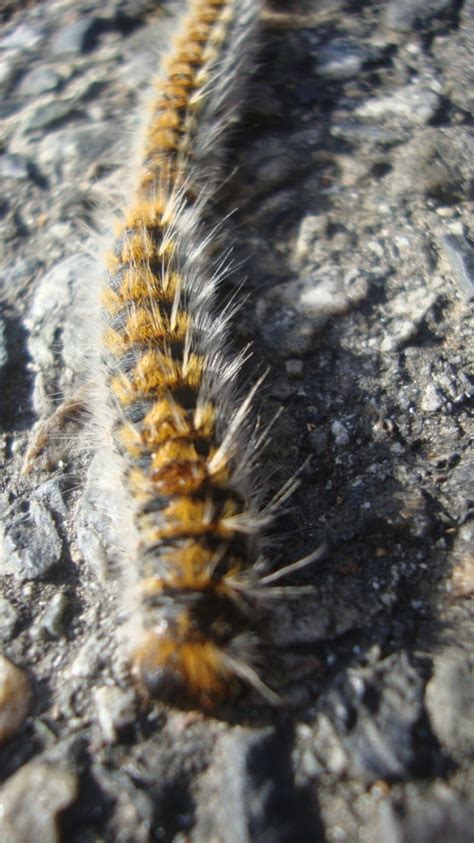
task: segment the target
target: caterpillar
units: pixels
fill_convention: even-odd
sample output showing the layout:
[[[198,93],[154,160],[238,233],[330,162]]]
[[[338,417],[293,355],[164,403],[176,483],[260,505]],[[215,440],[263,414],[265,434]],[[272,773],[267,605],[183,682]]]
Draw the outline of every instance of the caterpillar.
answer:
[[[213,267],[206,248],[213,234],[206,231],[205,210],[222,176],[219,165],[224,131],[236,112],[240,86],[249,72],[262,3],[257,0],[191,0],[161,77],[155,84],[133,200],[118,226],[115,243],[107,256],[107,281],[101,297],[106,326],[102,338],[106,376],[104,386],[111,433],[132,515],[133,549],[127,564],[131,566],[135,604],[132,609],[133,673],[155,699],[208,706],[228,697],[239,678],[245,680],[274,702],[276,697],[261,681],[253,665],[252,603],[251,594],[258,556],[257,535],[268,519],[268,511],[259,511],[251,479],[256,449],[247,421],[252,396],[237,404],[234,384],[243,356],[232,358],[225,349],[230,311],[215,313],[214,294],[222,269]]]
[[[117,513],[116,524],[128,599],[126,633],[132,675],[151,697],[173,704],[209,708],[231,697],[242,683],[251,686],[273,705],[280,699],[261,679],[258,669],[259,630],[264,599],[281,590],[273,583],[312,561],[316,554],[268,574],[262,551],[262,536],[276,509],[296,485],[294,478],[265,506],[256,466],[263,435],[251,419],[251,405],[260,381],[242,398],[235,383],[246,353],[231,354],[227,338],[233,305],[218,313],[215,291],[227,268],[209,255],[216,231],[208,222],[208,208],[223,178],[224,132],[237,115],[242,88],[251,71],[263,0],[190,0],[160,74],[154,83],[132,196],[116,225],[115,240],[106,254],[104,279],[91,306],[101,314],[94,353],[94,371],[101,373],[89,407],[98,436],[97,450],[111,455],[106,468]]]

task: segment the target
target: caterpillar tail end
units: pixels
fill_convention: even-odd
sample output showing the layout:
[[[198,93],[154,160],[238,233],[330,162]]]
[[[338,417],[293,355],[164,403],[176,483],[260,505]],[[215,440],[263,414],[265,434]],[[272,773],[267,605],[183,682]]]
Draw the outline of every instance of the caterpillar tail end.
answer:
[[[151,699],[186,708],[197,707],[209,710],[233,697],[238,689],[238,684],[232,671],[226,664],[225,656],[219,647],[208,641],[197,641],[178,643],[158,633],[149,632],[135,649],[132,656],[132,676]]]

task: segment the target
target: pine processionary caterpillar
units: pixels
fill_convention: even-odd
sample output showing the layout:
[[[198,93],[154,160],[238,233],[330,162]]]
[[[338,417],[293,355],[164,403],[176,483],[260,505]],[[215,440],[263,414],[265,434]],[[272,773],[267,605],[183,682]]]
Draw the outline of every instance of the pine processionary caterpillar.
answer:
[[[248,418],[254,390],[242,401],[236,397],[235,381],[243,356],[232,359],[225,349],[230,310],[216,315],[213,295],[221,273],[205,254],[212,235],[205,223],[205,207],[222,177],[219,166],[222,132],[235,115],[239,87],[248,75],[262,3],[258,0],[191,0],[153,93],[134,196],[117,228],[115,244],[106,256],[107,279],[101,293],[102,325],[98,351],[103,379],[91,410],[110,441],[123,488],[124,514],[117,528],[126,534],[123,567],[135,599],[129,610],[133,673],[154,698],[208,706],[229,697],[241,679],[275,703],[276,695],[262,682],[255,667],[254,644],[258,596],[293,565],[276,574],[262,575],[258,535],[271,516],[275,502],[261,508],[254,467],[259,444]]]

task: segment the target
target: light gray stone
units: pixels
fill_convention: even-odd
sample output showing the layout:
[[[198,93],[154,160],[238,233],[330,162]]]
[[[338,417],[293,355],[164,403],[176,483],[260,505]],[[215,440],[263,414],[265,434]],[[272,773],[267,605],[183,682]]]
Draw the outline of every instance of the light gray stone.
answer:
[[[410,125],[421,126],[426,125],[434,116],[440,104],[439,96],[433,91],[423,85],[413,84],[396,90],[390,94],[368,100],[355,110],[355,114],[360,118],[374,120],[397,119]]]
[[[62,28],[53,38],[51,44],[51,48],[53,56],[72,55],[78,55],[85,49],[90,32],[94,21],[94,17],[86,17]]]
[[[69,770],[51,766],[38,762],[32,762],[21,767],[19,771],[8,779],[0,790],[0,839],[14,843],[59,843],[59,834],[56,822],[58,813],[71,804],[77,795],[78,785],[76,777]]]
[[[61,77],[52,67],[37,67],[27,72],[21,79],[15,91],[21,96],[30,97],[37,96],[54,90],[58,87]]]
[[[0,595],[0,643],[6,643],[11,637],[17,621],[18,619],[18,614],[13,605],[4,597]]]
[[[136,700],[133,691],[129,690],[125,690],[116,686],[104,686],[97,689],[94,694],[97,711],[97,715],[104,739],[107,743],[114,743],[118,738],[120,732],[133,723],[136,718]]]
[[[32,499],[28,505],[28,510],[26,514],[21,511],[16,512],[8,507],[8,503],[3,499],[0,527],[0,574],[14,576],[21,581],[40,578],[52,568],[60,559],[62,550],[62,541],[56,529],[54,520],[48,508],[37,499]]]

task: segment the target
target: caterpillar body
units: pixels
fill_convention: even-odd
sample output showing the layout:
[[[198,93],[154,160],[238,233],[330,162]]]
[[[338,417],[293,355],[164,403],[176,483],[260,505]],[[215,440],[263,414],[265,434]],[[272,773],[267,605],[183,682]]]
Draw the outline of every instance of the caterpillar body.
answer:
[[[269,508],[259,509],[257,485],[253,479],[256,443],[247,419],[252,395],[240,401],[235,397],[235,381],[243,356],[230,357],[225,348],[230,309],[216,315],[213,295],[222,270],[205,255],[212,235],[205,226],[205,207],[223,176],[219,167],[222,133],[236,112],[240,85],[248,74],[262,4],[257,0],[191,0],[161,77],[155,85],[133,199],[117,229],[115,243],[106,257],[107,278],[101,293],[101,307],[105,323],[99,344],[104,381],[99,391],[97,415],[106,420],[106,435],[112,440],[128,510],[125,564],[135,597],[130,616],[133,673],[154,698],[209,706],[228,697],[241,679],[253,686],[273,702],[276,696],[262,682],[254,666],[255,602],[259,566],[258,533],[269,518]]]

